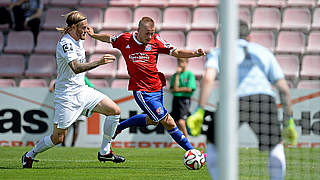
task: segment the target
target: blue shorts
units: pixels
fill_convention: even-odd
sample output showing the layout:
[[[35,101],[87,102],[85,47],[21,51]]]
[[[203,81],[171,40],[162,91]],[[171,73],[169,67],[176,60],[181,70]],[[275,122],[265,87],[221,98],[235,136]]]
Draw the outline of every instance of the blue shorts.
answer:
[[[137,91],[133,91],[133,94],[136,101],[139,106],[149,117],[149,118],[155,122],[158,122],[164,118],[168,113],[166,109],[164,108],[163,103],[163,90],[162,90],[155,92]]]

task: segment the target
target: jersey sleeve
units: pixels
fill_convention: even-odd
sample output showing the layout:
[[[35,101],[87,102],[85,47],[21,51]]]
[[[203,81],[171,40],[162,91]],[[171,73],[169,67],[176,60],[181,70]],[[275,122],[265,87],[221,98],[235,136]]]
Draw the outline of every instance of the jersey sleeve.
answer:
[[[217,69],[217,72],[220,72],[219,64],[220,52],[218,49],[216,49],[212,50],[209,54],[208,52],[207,58],[206,65],[205,63],[205,68],[213,68]]]
[[[119,50],[121,49],[121,45],[122,45],[124,41],[124,37],[125,35],[126,34],[122,33],[117,35],[112,35],[111,38],[111,43],[113,47],[119,49]]]
[[[276,83],[277,80],[284,79],[284,75],[282,70],[276,59],[274,55],[270,53],[270,68],[267,75],[268,79],[272,84]]]
[[[171,55],[173,51],[177,49],[177,48],[168,42],[162,39],[159,34],[156,34],[156,41],[158,45],[158,51],[159,53]]]
[[[60,53],[61,55],[67,62],[68,63],[74,60],[78,59],[78,56],[75,50],[74,44],[70,41],[61,41],[63,42],[59,42],[60,49]]]

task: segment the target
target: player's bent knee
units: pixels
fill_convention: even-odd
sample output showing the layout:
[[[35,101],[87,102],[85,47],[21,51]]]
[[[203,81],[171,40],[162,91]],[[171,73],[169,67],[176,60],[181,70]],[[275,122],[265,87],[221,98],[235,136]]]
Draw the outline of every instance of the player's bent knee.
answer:
[[[173,118],[169,115],[167,115],[164,119],[160,121],[161,123],[166,129],[170,130],[176,127],[176,125]]]
[[[64,140],[64,135],[52,135],[51,138],[53,144],[56,145],[62,143]]]
[[[151,120],[149,116],[147,116],[147,124],[150,125],[154,125],[155,126],[159,124],[159,122],[154,122],[156,121]]]

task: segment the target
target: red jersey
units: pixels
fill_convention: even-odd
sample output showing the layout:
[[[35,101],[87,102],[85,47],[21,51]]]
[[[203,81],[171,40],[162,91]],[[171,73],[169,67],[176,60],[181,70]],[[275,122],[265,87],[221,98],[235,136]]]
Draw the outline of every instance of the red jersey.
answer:
[[[114,48],[116,48],[120,50],[126,62],[127,66],[128,73],[130,77],[128,89],[136,91],[147,91],[152,92],[161,90],[163,85],[160,78],[161,74],[158,72],[157,65],[157,61],[159,53],[171,54],[176,48],[169,43],[161,39],[158,34],[154,34],[148,44],[144,44],[138,41],[136,37],[135,33],[127,33],[129,32],[118,35],[111,37],[111,42]]]

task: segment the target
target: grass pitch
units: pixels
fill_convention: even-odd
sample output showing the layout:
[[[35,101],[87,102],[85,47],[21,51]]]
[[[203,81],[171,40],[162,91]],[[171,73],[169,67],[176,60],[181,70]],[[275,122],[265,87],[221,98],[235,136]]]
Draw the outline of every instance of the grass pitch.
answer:
[[[41,161],[34,164],[33,169],[22,169],[21,160],[21,156],[27,151],[31,149],[30,147],[0,147],[0,179],[57,179],[91,179],[89,180],[100,179],[133,180],[137,179],[141,180],[158,179],[181,179],[186,180],[191,179],[202,180],[211,179],[206,167],[196,171],[186,169],[183,164],[183,158],[184,150],[176,148],[174,149],[165,148],[131,149],[113,149],[118,154],[126,157],[126,163],[117,164],[109,162],[101,163],[97,160],[97,156],[98,148],[80,148],[56,147],[38,155],[36,159]],[[286,149],[287,167],[286,179],[289,180],[316,180],[320,179],[320,148],[312,148],[290,149]],[[240,154],[239,169],[240,179],[247,179],[258,180],[269,179],[267,165],[268,153],[260,153],[255,149],[248,149],[240,148]]]

